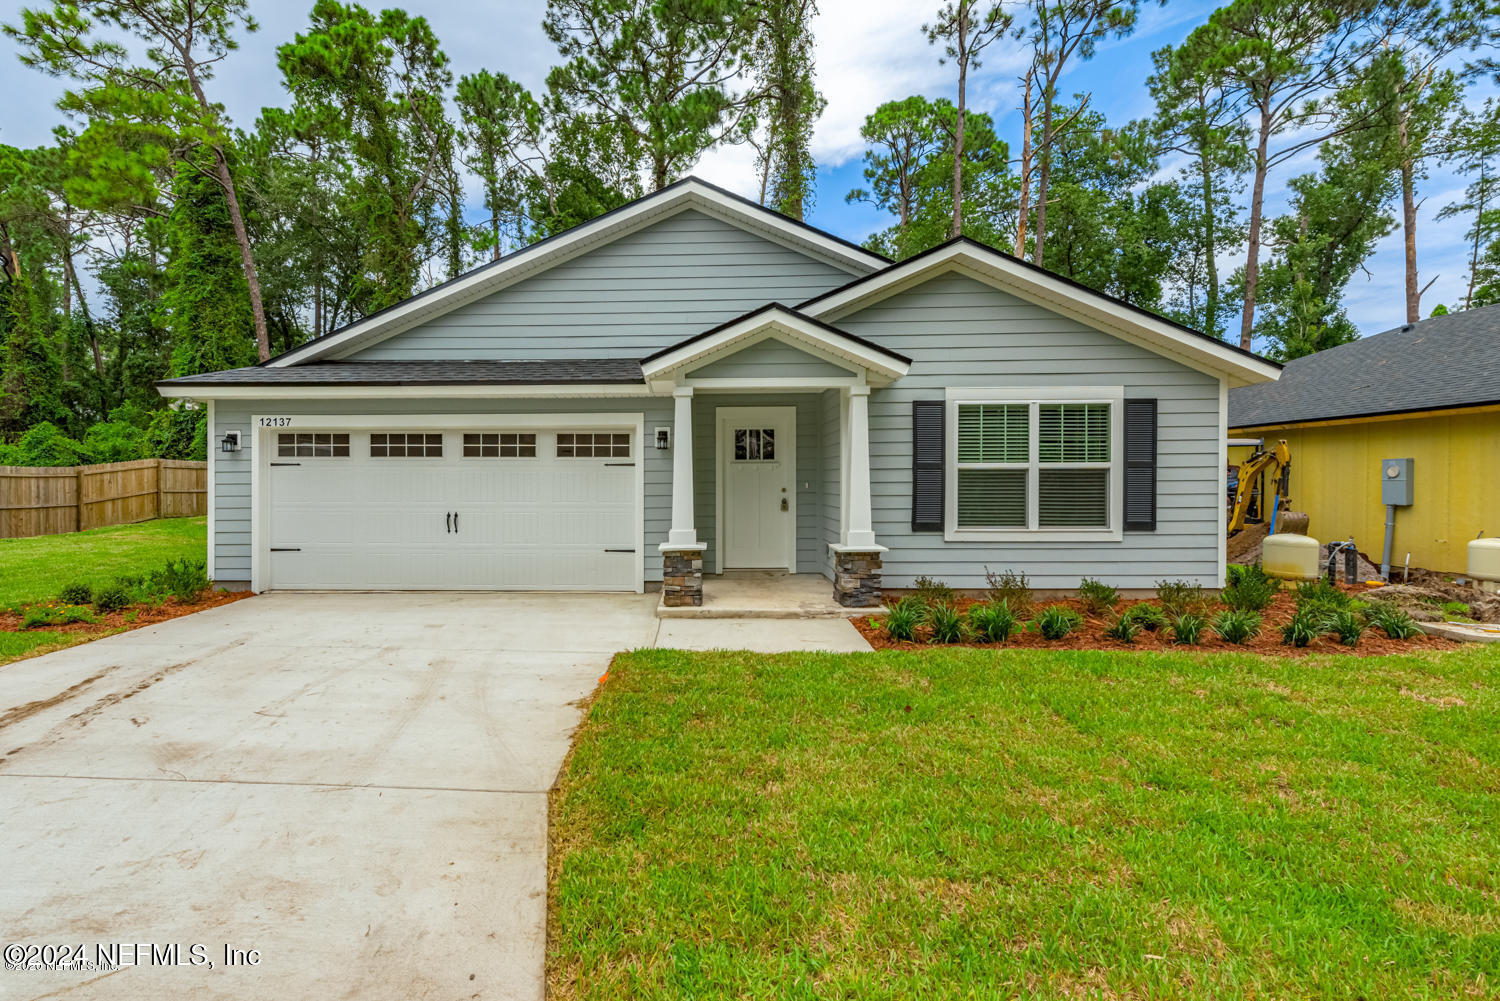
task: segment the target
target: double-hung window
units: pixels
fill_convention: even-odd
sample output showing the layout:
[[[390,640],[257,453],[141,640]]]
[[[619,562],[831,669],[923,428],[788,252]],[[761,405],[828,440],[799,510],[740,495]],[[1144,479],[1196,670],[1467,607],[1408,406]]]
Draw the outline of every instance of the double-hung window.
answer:
[[[947,394],[948,457],[946,538],[953,541],[1014,540],[1061,541],[1090,538],[1118,538],[1121,520],[1121,462],[1123,390],[1111,387],[1070,390],[954,389]]]

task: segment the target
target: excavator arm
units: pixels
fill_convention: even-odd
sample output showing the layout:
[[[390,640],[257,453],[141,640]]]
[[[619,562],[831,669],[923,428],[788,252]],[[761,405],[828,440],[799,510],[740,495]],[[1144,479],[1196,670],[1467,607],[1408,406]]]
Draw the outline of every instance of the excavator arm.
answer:
[[[1286,440],[1282,439],[1270,450],[1258,450],[1240,465],[1236,493],[1229,515],[1227,531],[1230,536],[1243,528],[1257,482],[1262,474],[1269,473],[1274,477],[1275,495],[1285,501],[1289,491],[1290,451]]]

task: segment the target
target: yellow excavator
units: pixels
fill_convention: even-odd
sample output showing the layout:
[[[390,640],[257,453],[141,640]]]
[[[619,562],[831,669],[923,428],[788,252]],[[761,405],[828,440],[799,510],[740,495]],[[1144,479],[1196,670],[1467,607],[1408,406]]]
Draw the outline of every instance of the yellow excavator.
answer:
[[[1287,441],[1282,439],[1269,449],[1258,447],[1238,468],[1238,476],[1232,505],[1228,517],[1227,534],[1232,535],[1244,528],[1247,516],[1253,504],[1260,519],[1266,520],[1271,530],[1275,530],[1276,517],[1288,500],[1291,457]],[[1266,517],[1265,500],[1261,486],[1263,477],[1269,477],[1274,485],[1274,496],[1268,520]]]

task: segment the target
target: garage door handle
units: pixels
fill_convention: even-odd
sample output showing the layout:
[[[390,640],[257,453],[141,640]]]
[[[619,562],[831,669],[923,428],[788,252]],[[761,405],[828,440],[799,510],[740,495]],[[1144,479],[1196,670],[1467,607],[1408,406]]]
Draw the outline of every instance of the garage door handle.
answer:
[[[624,549],[617,549],[607,548],[602,551],[609,553],[633,553],[637,551],[634,548]]]
[[[271,547],[269,552],[300,552],[302,548],[298,547]]]
[[[272,462],[268,464],[272,467],[283,467],[300,466],[300,463],[276,462]]]
[[[459,531],[459,512],[453,512],[453,530],[455,534]]]
[[[452,513],[450,512],[445,514],[445,518],[446,532],[451,534],[452,530]]]

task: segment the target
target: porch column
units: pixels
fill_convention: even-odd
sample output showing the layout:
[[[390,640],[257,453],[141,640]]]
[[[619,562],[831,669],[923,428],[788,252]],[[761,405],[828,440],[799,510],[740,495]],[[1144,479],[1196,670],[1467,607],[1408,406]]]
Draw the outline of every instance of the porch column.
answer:
[[[847,607],[872,607],[880,605],[882,600],[881,581],[882,555],[887,549],[876,544],[873,529],[870,468],[868,403],[870,391],[868,385],[856,385],[849,389],[847,420],[846,520],[841,543],[831,545],[835,566],[834,593],[836,601]]]
[[[678,387],[673,390],[675,409],[673,436],[673,480],[671,516],[671,526],[668,538],[669,544],[676,546],[695,546],[697,542],[694,508],[692,411],[693,391],[692,387]]]
[[[663,561],[663,586],[662,605],[669,607],[702,606],[702,559],[704,546],[698,542],[695,528],[692,408],[694,390],[690,387],[676,387],[674,391],[673,461],[671,523],[667,541],[660,545]]]
[[[849,439],[849,478],[848,519],[844,545],[850,548],[874,546],[870,472],[868,404],[869,386],[859,385],[850,388]]]

